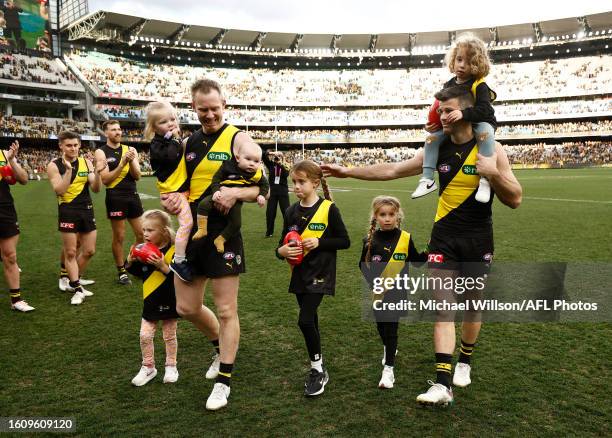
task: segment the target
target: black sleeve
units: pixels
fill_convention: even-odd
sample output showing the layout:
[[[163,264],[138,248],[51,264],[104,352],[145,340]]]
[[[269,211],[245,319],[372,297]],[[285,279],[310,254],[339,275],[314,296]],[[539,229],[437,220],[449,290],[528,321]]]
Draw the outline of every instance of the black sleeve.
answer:
[[[345,225],[342,220],[341,214],[335,204],[332,204],[329,211],[328,225],[331,231],[331,237],[324,237],[319,240],[319,248],[322,250],[338,250],[350,248],[350,240]]]
[[[414,265],[418,267],[427,261],[428,255],[426,251],[420,252],[415,247],[413,240],[411,236],[409,243],[409,249],[408,260]]]
[[[366,257],[368,248],[367,247],[367,236],[363,238],[362,245],[362,249],[359,265],[361,268],[361,264],[367,262]]]
[[[270,186],[268,180],[265,176],[264,174],[260,179],[258,184],[259,188],[259,195],[266,196],[270,189]]]
[[[476,87],[476,95],[474,107],[462,109],[463,119],[472,123],[487,122],[493,118],[494,118],[494,110],[491,103],[490,90],[487,84],[483,82]]]
[[[278,249],[284,245],[284,237],[289,231],[288,217],[292,217],[295,208],[295,204],[288,208],[283,215],[283,226],[280,239],[278,245],[275,250],[275,254],[278,259],[283,260],[285,259],[278,254]]]
[[[145,275],[145,273],[143,269],[146,265],[136,260],[134,260],[130,263],[128,263],[126,259],[125,266],[127,272],[135,276],[136,277],[143,279]]]
[[[154,171],[160,168],[164,163],[175,162],[180,155],[182,155],[182,146],[177,140],[173,139],[165,140],[167,139],[159,139],[158,137],[154,137],[151,141],[149,155],[150,153],[150,160],[151,166]]]
[[[213,177],[212,180],[210,187],[210,192],[213,196],[215,192],[219,191],[221,186],[221,182],[225,179],[225,175],[224,166],[223,164],[216,172]]]

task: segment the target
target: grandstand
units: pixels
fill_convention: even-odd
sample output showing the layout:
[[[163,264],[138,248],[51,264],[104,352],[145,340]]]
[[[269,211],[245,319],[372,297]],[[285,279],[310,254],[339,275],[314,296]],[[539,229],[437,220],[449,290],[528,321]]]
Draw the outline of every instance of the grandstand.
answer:
[[[390,159],[409,156],[422,144],[424,135],[422,128],[432,96],[451,75],[442,63],[444,55],[458,31],[405,34],[355,35],[295,35],[191,26],[100,11],[65,26],[58,57],[30,50],[2,49],[0,63],[0,135],[4,144],[13,138],[28,139],[23,143],[49,148],[60,129],[74,129],[93,145],[103,141],[100,123],[110,118],[121,120],[127,142],[146,152],[146,144],[142,142],[143,108],[150,100],[165,99],[176,104],[185,133],[197,128],[198,122],[190,107],[189,85],[197,78],[210,77],[223,83],[228,101],[227,120],[251,133],[259,142],[282,149],[335,150],[345,148],[402,149]],[[494,106],[499,123],[496,138],[512,148],[511,159],[521,165],[600,165],[609,163],[612,105],[612,64],[609,46],[612,41],[612,12],[581,17],[484,29],[469,29],[488,43],[494,66],[486,82],[499,94]],[[563,160],[575,146],[585,150],[589,161]]]

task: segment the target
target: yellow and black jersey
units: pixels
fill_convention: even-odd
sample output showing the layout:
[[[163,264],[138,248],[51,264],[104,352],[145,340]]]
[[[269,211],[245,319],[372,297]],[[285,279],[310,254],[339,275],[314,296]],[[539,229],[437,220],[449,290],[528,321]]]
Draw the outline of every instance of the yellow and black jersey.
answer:
[[[472,123],[477,123],[484,122],[488,123],[495,129],[497,125],[494,110],[491,103],[497,98],[497,94],[487,85],[483,78],[478,78],[472,79],[460,84],[456,83],[458,78],[454,77],[445,84],[443,88],[447,88],[453,86],[461,86],[469,88],[474,98],[474,105],[473,107],[462,110],[463,119]]]
[[[172,270],[166,275],[151,265],[134,260],[133,262],[125,267],[129,273],[143,280],[143,308],[142,317],[147,320],[153,321],[178,318],[179,316],[176,311],[176,301],[174,285],[174,278]],[[167,264],[171,263],[175,248],[171,245],[160,249]]]
[[[277,248],[283,246],[284,236],[290,231],[297,231],[304,239],[315,237],[319,239],[319,246],[310,252],[304,251],[304,257],[301,264],[293,267],[289,289],[289,292],[297,294],[308,293],[317,293],[329,295],[334,295],[335,291],[336,271],[336,250],[347,249],[350,245],[350,240],[338,208],[330,201],[320,198],[312,207],[304,207],[298,202],[290,206],[285,213],[283,232]]]
[[[150,145],[150,160],[152,169],[157,179],[157,187],[160,193],[184,192],[188,189],[187,170],[182,145],[179,140],[172,137],[168,138],[155,134]]]
[[[91,207],[92,201],[89,190],[89,184],[88,177],[90,172],[85,159],[79,156],[75,161],[71,162],[72,170],[71,182],[66,191],[63,195],[58,195],[58,204],[66,206],[77,207]],[[66,168],[62,159],[58,158],[53,160],[57,167],[59,172],[62,177],[66,172]]]
[[[423,252],[419,252],[416,248],[413,240],[411,234],[398,228],[389,231],[377,230],[373,233],[370,245],[370,254],[368,259],[368,240],[367,235],[363,240],[363,246],[360,261],[360,267],[366,263],[370,265],[369,269],[372,269],[378,276],[393,277],[400,273],[407,273],[408,265],[410,261],[416,264],[427,262],[427,255]]]
[[[137,193],[136,182],[129,171],[129,163],[126,163],[117,177],[110,183],[106,187],[106,194],[133,194]],[[98,148],[105,153],[109,171],[114,171],[120,163],[122,158],[129,150],[128,146],[121,145],[117,148],[112,148],[106,144]]]
[[[13,205],[14,201],[11,194],[9,185],[0,175],[0,206],[4,206]],[[3,150],[0,149],[0,166],[8,165],[8,161],[5,155]]]
[[[211,193],[214,193],[220,189],[220,187],[244,187],[259,186],[259,195],[266,196],[269,190],[269,183],[261,167],[256,172],[248,172],[240,168],[236,160],[233,158],[223,162],[219,169],[216,173],[211,184]]]
[[[224,161],[228,160],[233,157],[233,145],[234,139],[239,130],[234,126],[225,123],[218,131],[212,134],[205,134],[201,128],[197,131],[188,139],[184,153],[187,172],[187,176],[189,183],[189,203],[196,205],[205,197],[211,194],[211,186],[214,175],[219,169]]]
[[[480,236],[492,233],[492,211],[493,193],[488,203],[476,202],[475,195],[479,185],[480,177],[476,170],[476,156],[478,152],[478,146],[475,139],[460,145],[453,144],[450,138],[446,138],[440,146],[437,168],[439,177],[439,197],[434,226],[434,230],[458,236]]]

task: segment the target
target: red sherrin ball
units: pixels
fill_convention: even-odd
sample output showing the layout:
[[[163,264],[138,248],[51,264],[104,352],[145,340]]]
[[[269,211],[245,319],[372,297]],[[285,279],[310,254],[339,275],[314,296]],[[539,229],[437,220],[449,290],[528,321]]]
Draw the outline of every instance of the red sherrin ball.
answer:
[[[147,242],[148,243],[143,243],[136,245],[132,251],[132,257],[143,263],[147,263],[148,258],[153,255],[160,257],[162,256],[161,251],[154,244]]]
[[[286,235],[283,242],[285,245],[302,247],[302,237],[298,232],[294,231],[289,231]],[[287,259],[287,262],[292,265],[300,265],[303,260],[303,251],[297,258],[293,259]]]

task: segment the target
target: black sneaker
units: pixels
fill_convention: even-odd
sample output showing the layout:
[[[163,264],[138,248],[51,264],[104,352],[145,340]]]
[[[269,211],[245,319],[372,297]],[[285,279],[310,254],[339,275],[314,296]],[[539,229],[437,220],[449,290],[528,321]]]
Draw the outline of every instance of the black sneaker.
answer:
[[[123,272],[119,274],[117,282],[118,283],[122,285],[131,285],[131,281],[127,273]]]
[[[192,282],[192,275],[191,268],[186,260],[180,263],[177,263],[173,260],[169,267],[171,271],[173,271],[182,281],[187,282]]]
[[[324,391],[325,386],[329,379],[329,376],[326,369],[324,367],[322,372],[318,372],[315,368],[312,368],[307,376],[305,383],[304,396],[316,396],[322,394]]]

